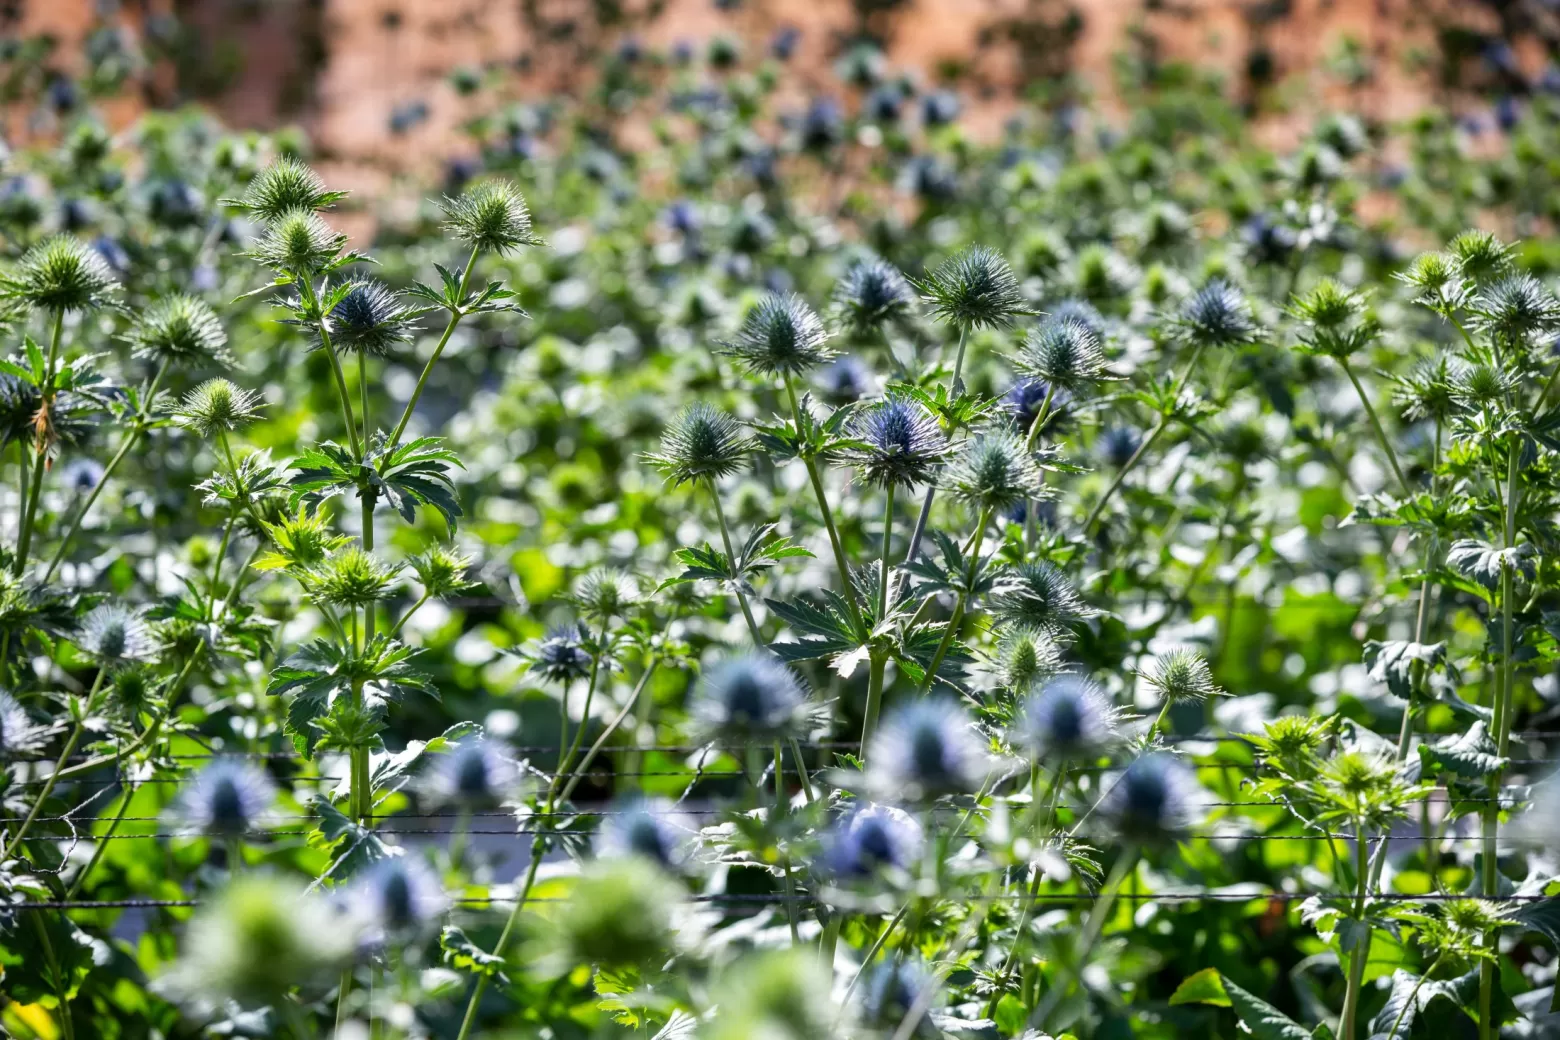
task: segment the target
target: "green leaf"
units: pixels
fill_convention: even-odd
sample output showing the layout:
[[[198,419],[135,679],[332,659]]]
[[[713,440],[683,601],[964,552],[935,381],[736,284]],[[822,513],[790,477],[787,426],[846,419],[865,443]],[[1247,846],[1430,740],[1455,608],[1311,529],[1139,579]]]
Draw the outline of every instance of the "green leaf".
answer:
[[[1417,1011],[1416,1002],[1416,989],[1423,990],[1417,975],[1400,969],[1393,974],[1391,991],[1385,1004],[1370,1025],[1369,1040],[1407,1040],[1412,1030]]]
[[[466,935],[461,928],[451,925],[444,928],[440,936],[440,946],[445,964],[468,973],[497,979],[508,984],[502,971],[504,959],[485,951]]]
[[[1419,750],[1426,774],[1444,770],[1466,778],[1481,778],[1493,775],[1506,767],[1510,759],[1496,754],[1495,742],[1488,732],[1485,722],[1481,719],[1473,723],[1464,734],[1449,737],[1429,746],[1421,745]]]
[[[1196,1003],[1225,1007],[1232,1007],[1232,1002],[1226,990],[1221,976],[1217,969],[1210,967],[1199,971],[1183,980],[1169,999],[1169,1004],[1173,1006]]]
[[[1225,978],[1223,982],[1231,1004],[1239,1020],[1248,1032],[1258,1040],[1310,1040],[1312,1033],[1272,1006]]]
[[[376,833],[344,815],[323,796],[313,800],[312,806],[320,819],[318,830],[310,838],[311,844],[337,850],[336,858],[321,876],[321,881],[327,878],[337,882],[348,879],[363,870],[396,854]]]

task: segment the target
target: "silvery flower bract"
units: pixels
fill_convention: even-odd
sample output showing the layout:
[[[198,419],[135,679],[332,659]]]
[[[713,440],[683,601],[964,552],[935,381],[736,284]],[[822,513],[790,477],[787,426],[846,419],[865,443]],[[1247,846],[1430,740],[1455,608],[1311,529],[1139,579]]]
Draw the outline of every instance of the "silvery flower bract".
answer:
[[[518,769],[503,747],[492,740],[473,738],[461,742],[435,759],[427,776],[427,788],[437,801],[469,808],[501,803],[512,794],[519,775]]]
[[[105,604],[94,608],[81,618],[75,642],[81,650],[107,665],[149,659],[158,651],[159,644],[151,628],[140,611],[117,605]]]
[[[687,821],[666,800],[657,799],[627,803],[604,817],[595,842],[597,855],[602,857],[641,856],[666,869],[676,869],[682,865],[693,833]]]
[[[871,804],[857,809],[837,821],[830,831],[825,846],[823,864],[830,873],[843,877],[865,877],[886,868],[910,870],[921,854],[924,840],[923,827],[910,814],[891,806]]]
[[[960,328],[970,329],[1008,326],[1019,316],[1029,312],[1028,304],[1021,292],[1018,281],[1007,261],[996,251],[984,246],[971,246],[957,253],[934,270],[920,286],[923,297],[939,320]]]
[[[410,937],[430,926],[448,908],[448,899],[439,879],[417,854],[406,853],[384,859],[353,879],[346,901],[356,919],[369,929],[369,934],[379,938]]]
[[[695,720],[710,733],[739,740],[767,741],[779,736],[795,733],[804,722],[808,693],[793,670],[772,655],[764,652],[754,652],[722,661],[706,672],[696,688],[690,710]]]
[[[1043,497],[1046,492],[1041,470],[1020,439],[1006,430],[992,430],[976,435],[952,458],[941,480],[942,485],[958,498],[980,509],[1002,511],[1022,501]]]
[[[717,480],[736,472],[742,467],[751,445],[737,422],[730,415],[699,402],[689,406],[672,419],[662,437],[661,450],[645,457],[676,484],[705,480]]]
[[[1162,700],[1175,703],[1200,702],[1209,698],[1222,695],[1224,691],[1214,681],[1208,662],[1200,652],[1191,649],[1179,648],[1158,657],[1144,674],[1144,679]]]
[[[1036,757],[1052,763],[1096,754],[1107,747],[1116,736],[1115,711],[1108,697],[1101,688],[1081,676],[1062,674],[1050,679],[1024,702],[1017,726],[1016,740],[1031,750]]]
[[[1167,753],[1154,753],[1138,759],[1119,774],[1105,779],[1105,789],[1096,814],[1115,836],[1123,840],[1144,843],[1173,839],[1185,833],[1202,818],[1206,795],[1189,768]]]
[[[0,691],[0,761],[10,761],[30,755],[41,747],[47,737],[47,732],[32,721],[25,710],[9,692]]]
[[[240,837],[255,828],[269,813],[277,797],[276,787],[265,773],[253,765],[234,759],[218,759],[197,774],[181,792],[175,808],[175,816],[181,827],[193,833],[223,837]]]
[[[851,451],[851,459],[869,483],[882,487],[905,487],[928,483],[948,451],[946,439],[935,418],[921,405],[911,399],[892,396],[857,413],[851,424],[851,436],[863,445]]]

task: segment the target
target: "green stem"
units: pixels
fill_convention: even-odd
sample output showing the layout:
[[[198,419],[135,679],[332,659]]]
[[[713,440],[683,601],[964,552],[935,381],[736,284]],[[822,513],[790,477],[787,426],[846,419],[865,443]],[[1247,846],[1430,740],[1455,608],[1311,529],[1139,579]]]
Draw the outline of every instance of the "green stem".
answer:
[[[865,629],[849,567],[833,517],[821,476],[816,461],[809,452],[803,458],[831,545],[842,586],[842,591],[856,631],[865,634]],[[799,434],[803,427],[803,418],[798,398],[795,392],[793,379],[788,373],[785,378],[785,386],[793,417]]]
[[[329,360],[352,453],[355,459],[361,460],[364,454],[352,408],[350,395],[339,358],[331,340],[326,321],[321,314],[318,329],[324,350]],[[318,299],[310,277],[299,276],[296,280],[307,303],[312,310],[318,311]]]
[[[717,519],[728,562],[728,566],[732,568],[733,578],[732,587],[756,648],[764,646],[760,631],[745,594],[735,574],[737,562],[720,498],[713,479],[709,478],[705,481]]]
[[[1402,491],[1406,495],[1412,495],[1412,489],[1402,469],[1396,452],[1386,435],[1384,428],[1365,390],[1346,359],[1339,358],[1338,363],[1353,385],[1377,439],[1386,455]]]
[[[1409,1009],[1415,1006],[1418,992],[1427,978],[1435,972],[1441,963],[1445,953],[1436,956],[1429,967],[1420,975],[1409,995],[1408,999],[1403,1005],[1394,1021],[1390,1031],[1386,1034],[1386,1040],[1399,1040],[1399,1030]]]
[[[788,857],[782,856],[780,866],[784,873],[784,884],[788,921],[793,944],[800,943],[798,913],[795,882]],[[784,786],[784,760],[782,742],[778,738],[773,741],[774,775],[774,814],[776,818],[788,812],[789,808]]]
[[[1357,1032],[1356,1025],[1359,1001],[1363,985],[1363,976],[1369,951],[1370,943],[1362,939],[1356,943],[1351,955],[1344,1003],[1340,1023],[1340,1040],[1354,1040]],[[1354,918],[1363,923],[1369,882],[1368,851],[1363,824],[1356,822],[1356,890],[1354,904]]]
[[[1063,965],[1059,978],[1054,981],[1044,1000],[1030,1017],[1029,1026],[1043,1031],[1047,1020],[1070,989],[1073,978],[1081,976],[1084,963],[1101,933],[1110,915],[1121,884],[1138,862],[1138,850],[1130,847],[1123,851],[1095,902],[1081,934],[1075,957],[1075,970]]]
[[[34,460],[12,573],[20,577],[25,572],[29,556],[38,503],[41,498],[42,483],[48,460],[48,443],[35,431]],[[45,422],[51,422],[55,396],[53,388],[57,370],[58,355],[63,333],[64,311],[56,311],[53,324],[43,386],[44,395],[39,412]]]
[[[84,867],[79,871],[66,892],[65,897],[67,901],[74,899],[82,889],[87,878],[101,860],[125,816],[135,792],[134,788],[126,788],[123,792],[118,810],[104,833],[99,836],[92,856]]]
[[[75,514],[46,570],[43,580],[45,584],[51,580],[67,553],[70,545],[85,519],[120,463],[138,440],[144,429],[143,423],[170,363],[165,359],[159,366],[148,388],[140,410],[133,420],[133,424],[125,433],[118,448],[101,475]]]
[[[894,483],[889,483],[885,490],[886,495],[880,566],[876,624],[882,624],[887,617],[888,613],[890,575],[890,556],[896,489]]]
[[[964,615],[968,589],[973,586],[980,562],[980,553],[986,529],[989,524],[993,510],[989,506],[982,509],[973,541],[963,589],[958,592],[950,619],[921,685],[920,692],[923,696],[929,691],[939,668],[955,639]]]
[[[84,732],[85,720],[94,713],[106,669],[100,667],[78,718],[45,784],[20,827],[0,855],[0,862],[10,860],[19,849],[26,836],[58,782],[64,774],[65,764],[74,752]]]
[[[874,736],[880,717],[886,669],[886,654],[881,651],[872,651],[869,658],[869,682],[868,693],[863,715],[863,724],[859,752],[864,762],[870,742]]]
[[[905,562],[913,561],[917,556],[928,523],[936,492],[936,486],[934,482],[928,486],[911,538]],[[953,393],[956,397],[962,389],[962,367],[968,330],[961,327],[952,382]]]
[[[464,311],[451,307],[449,319],[433,353],[425,364],[414,389],[388,442],[387,451],[391,451],[399,444],[434,366],[441,356],[456,328],[464,316]],[[464,303],[470,278],[478,255],[478,248],[474,246],[468,258],[459,286],[460,301]]]

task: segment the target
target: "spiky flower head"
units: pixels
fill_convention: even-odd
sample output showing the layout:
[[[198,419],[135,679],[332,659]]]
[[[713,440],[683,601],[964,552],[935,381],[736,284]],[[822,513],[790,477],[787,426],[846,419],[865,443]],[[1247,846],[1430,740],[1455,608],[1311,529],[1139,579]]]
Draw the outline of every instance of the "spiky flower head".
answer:
[[[924,406],[910,398],[892,394],[884,400],[857,413],[851,421],[851,436],[863,446],[850,451],[850,458],[867,482],[877,486],[903,488],[930,482],[938,466],[948,453],[947,440],[936,420]]]
[[[761,374],[787,376],[798,375],[833,358],[834,354],[827,344],[829,334],[822,321],[801,296],[794,294],[771,294],[747,311],[733,339],[723,345],[722,352],[737,359],[750,371]]]
[[[1184,336],[1192,343],[1212,347],[1240,346],[1255,342],[1260,334],[1260,328],[1253,316],[1250,303],[1240,289],[1222,278],[1213,278],[1184,302],[1177,322]]]
[[[623,617],[641,601],[642,596],[637,582],[630,574],[616,568],[598,567],[584,574],[576,583],[572,597],[584,618],[594,621],[605,621],[614,617]]]
[[[220,320],[210,306],[200,299],[180,294],[156,301],[139,315],[127,338],[134,357],[182,365],[192,365],[211,362],[230,367],[234,359],[227,346],[227,335]]]
[[[255,829],[266,817],[276,800],[276,787],[264,772],[250,763],[235,759],[217,759],[192,778],[179,797],[174,810],[177,822],[186,831],[210,836],[237,837]]]
[[[120,289],[110,269],[100,253],[76,237],[62,234],[51,237],[30,248],[0,280],[0,288],[9,299],[36,310],[57,313],[87,310],[104,305]]]
[[[857,401],[871,393],[873,378],[871,371],[861,359],[853,355],[839,355],[818,373],[815,382],[825,399],[834,404],[843,404]]]
[[[1477,409],[1494,405],[1504,400],[1517,384],[1517,379],[1513,374],[1491,364],[1481,362],[1460,365],[1452,374],[1451,393],[1454,400],[1464,408]]]
[[[306,593],[317,602],[334,607],[358,607],[371,606],[384,598],[401,571],[401,565],[388,563],[357,546],[352,546],[333,554],[315,567],[298,575]]]
[[[702,480],[717,480],[739,471],[751,449],[751,443],[736,420],[728,414],[702,402],[696,402],[683,410],[669,423],[663,435],[660,453],[647,454],[644,458],[663,472],[675,485]]]
[[[327,190],[322,179],[310,167],[292,156],[282,156],[255,175],[238,199],[222,201],[242,209],[263,224],[271,224],[294,212],[312,212],[327,208],[346,196],[348,192]]]
[[[581,624],[572,623],[551,629],[530,654],[530,670],[550,682],[565,685],[588,677],[593,658],[587,646],[589,636]]]
[[[837,1011],[826,997],[832,982],[816,958],[801,950],[757,952],[744,957],[722,977],[716,990],[717,1010],[707,1029],[701,1028],[701,1034],[712,1040],[832,1040],[839,1035]]]
[[[1476,326],[1483,331],[1506,342],[1521,343],[1553,330],[1560,322],[1560,303],[1546,287],[1531,275],[1524,273],[1505,276],[1481,289],[1472,302]]]
[[[1152,753],[1136,760],[1117,776],[1106,778],[1106,792],[1100,801],[1096,816],[1122,840],[1145,843],[1175,839],[1196,824],[1203,814],[1206,796],[1190,769],[1168,753]]]
[[[994,610],[1001,620],[1027,625],[1045,633],[1053,640],[1071,640],[1077,627],[1100,612],[1084,601],[1071,579],[1057,567],[1045,562],[1028,562],[1015,567],[999,588],[994,603]]]
[[[311,894],[295,881],[273,873],[253,873],[235,879],[197,911],[188,928],[181,957],[166,979],[173,991],[192,1004],[209,1006],[231,1000],[249,1008],[271,1005],[288,998],[292,989],[332,976],[356,946],[357,932],[319,897]]]
[[[1137,452],[1142,443],[1142,433],[1133,427],[1119,426],[1108,429],[1101,434],[1098,444],[1100,454],[1108,465],[1115,469],[1120,469],[1126,465]]]
[[[998,677],[1003,686],[1012,691],[1024,691],[1056,674],[1060,670],[1061,660],[1056,640],[1043,628],[1018,623],[1002,625],[997,648]]]
[[[102,479],[106,468],[94,459],[77,457],[60,469],[60,482],[63,487],[77,494],[84,494],[91,491]]]
[[[1507,273],[1511,266],[1511,249],[1491,233],[1478,230],[1467,230],[1455,237],[1448,246],[1448,251],[1457,258],[1462,274],[1479,284],[1488,281]]]
[[[353,917],[365,930],[364,937],[375,944],[398,939],[410,940],[422,936],[449,906],[449,901],[438,878],[420,856],[409,853],[384,859],[354,877],[346,896],[346,903]]]
[[[1051,761],[1086,758],[1108,747],[1117,737],[1117,713],[1109,698],[1098,685],[1079,675],[1063,674],[1051,679],[1025,702],[1014,739],[1029,750],[1036,759]]]
[[[1072,318],[1050,319],[1029,330],[1013,364],[1018,370],[1059,389],[1073,394],[1085,391],[1107,376],[1106,361],[1098,336],[1087,324]]]
[[[909,282],[898,268],[880,259],[872,258],[854,262],[846,271],[835,288],[833,296],[833,309],[838,321],[853,335],[863,337],[877,333],[888,323],[906,315],[913,305],[914,295]]]
[[[1161,701],[1173,703],[1198,703],[1213,697],[1224,696],[1225,692],[1214,682],[1209,664],[1200,651],[1188,648],[1177,648],[1157,658],[1152,667],[1141,675]]]
[[[500,743],[487,739],[476,738],[462,741],[437,759],[427,779],[427,790],[437,802],[458,805],[468,809],[500,803],[510,796],[519,776],[519,770]]]
[[[944,475],[943,485],[957,497],[979,509],[1000,513],[1022,502],[1043,497],[1046,491],[1042,472],[1022,440],[1007,430],[992,430],[980,434],[968,441],[962,451],[953,458]]]
[[[865,1024],[890,1035],[897,1031],[908,1015],[922,1003],[921,996],[926,987],[936,983],[921,963],[914,960],[891,958],[879,961],[866,976],[861,989],[860,1011]],[[928,1008],[921,1011],[911,1034],[916,1037],[937,1037],[940,1032],[933,1023]]]
[[[685,818],[676,812],[669,800],[657,799],[630,802],[605,818],[596,837],[595,848],[598,856],[606,858],[629,856],[643,857],[667,870],[678,870],[686,859],[692,831]]]
[[[442,204],[446,217],[444,228],[459,239],[481,252],[492,252],[505,255],[521,246],[535,246],[545,244],[534,234],[531,215],[523,195],[513,183],[505,179],[494,179],[480,182],[468,188],[458,197],[445,199]]]
[[[717,665],[704,675],[695,691],[691,713],[702,729],[712,734],[742,742],[763,741],[795,734],[805,722],[808,692],[796,674],[773,654],[757,651],[730,658]]]
[[[34,724],[24,708],[9,692],[0,690],[0,762],[5,762],[29,755],[41,748],[47,740],[47,732],[45,728]]]
[[[399,295],[382,282],[367,278],[358,278],[349,283],[346,293],[331,310],[326,321],[333,345],[340,350],[377,356],[387,356],[400,344],[410,341],[420,311],[404,305]]]
[[[174,413],[174,420],[180,425],[195,431],[203,438],[210,438],[219,432],[233,432],[259,418],[263,406],[259,394],[242,389],[225,378],[214,378],[199,385],[187,394]]]
[[[451,547],[441,545],[433,547],[408,559],[408,564],[429,597],[443,597],[470,589],[477,583],[467,577],[472,565],[472,557]]]
[[[965,330],[1008,326],[1019,316],[1030,313],[1030,309],[1020,290],[1018,279],[1004,257],[989,247],[977,245],[965,248],[939,265],[919,286],[923,297],[939,320]]]
[[[245,255],[259,263],[280,273],[303,277],[313,277],[335,261],[346,242],[346,236],[337,232],[311,210],[294,210],[283,214],[269,224]]]
[[[1442,352],[1433,357],[1419,360],[1407,374],[1395,377],[1394,402],[1405,419],[1412,422],[1424,420],[1444,422],[1460,410],[1455,387],[1463,365],[1454,355]]]
[[[680,885],[655,864],[638,855],[595,861],[587,865],[576,879],[572,891],[549,924],[548,937],[555,947],[559,963],[570,965],[588,964],[604,968],[642,967],[664,963],[673,953],[676,941],[675,914],[685,895]]]
[[[1365,299],[1359,292],[1349,289],[1331,278],[1324,278],[1304,294],[1297,295],[1291,304],[1290,313],[1297,318],[1320,329],[1339,329],[1364,315]]]
[[[924,829],[916,819],[901,809],[881,804],[868,804],[839,819],[831,829],[825,844],[823,865],[828,872],[838,877],[855,878],[871,876],[885,869],[904,871],[911,869],[921,854],[924,844]]]
[[[270,538],[274,549],[256,559],[254,566],[262,570],[274,570],[287,568],[312,569],[323,563],[330,554],[346,543],[348,537],[335,533],[325,512],[311,509],[301,503],[295,515],[282,514],[273,522],[262,522],[263,529]]]
[[[943,794],[975,791],[991,766],[986,745],[966,711],[955,700],[933,695],[898,707],[885,718],[866,752],[868,786],[874,791],[895,799],[913,802],[932,799]]]
[[[159,649],[159,643],[140,611],[115,604],[103,604],[92,609],[81,620],[74,640],[79,649],[106,665],[148,660],[155,656]]]
[[[123,717],[134,720],[144,711],[151,711],[158,703],[162,683],[151,666],[137,663],[120,668],[114,673],[109,692],[110,701]]]
[[[1431,251],[1419,254],[1405,269],[1395,275],[1398,280],[1416,290],[1416,301],[1431,307],[1460,306],[1467,295],[1468,287],[1460,259],[1451,253]]]

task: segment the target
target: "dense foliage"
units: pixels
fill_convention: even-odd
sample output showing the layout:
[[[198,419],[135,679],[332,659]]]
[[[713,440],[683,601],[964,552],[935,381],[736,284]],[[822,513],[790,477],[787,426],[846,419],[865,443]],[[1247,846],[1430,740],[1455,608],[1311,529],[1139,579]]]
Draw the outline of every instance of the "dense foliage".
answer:
[[[300,140],[226,134],[197,114],[153,114],[119,138],[49,91],[59,141],[11,157],[0,209],[5,248],[0,447],[7,464],[0,611],[0,756],[6,765],[0,851],[0,1023],[15,1036],[847,1037],[1335,1037],[1551,1036],[1560,922],[1560,803],[1543,782],[1559,690],[1560,580],[1552,563],[1560,432],[1549,168],[1560,110],[1540,97],[1501,147],[1474,158],[1465,128],[1431,117],[1390,129],[1335,116],[1284,157],[1251,147],[1217,97],[1174,77],[1139,86],[1128,131],[1085,132],[1080,111],[1023,109],[991,149],[965,136],[958,95],[889,76],[867,50],[841,62],[847,96],[784,112],[782,64],[716,40],[705,58],[618,53],[593,98],[492,108],[438,201],[384,213],[373,248],[355,252],[333,222],[356,204],[311,170]]]

